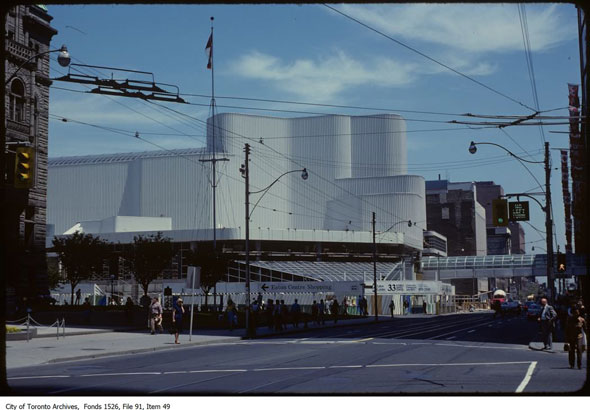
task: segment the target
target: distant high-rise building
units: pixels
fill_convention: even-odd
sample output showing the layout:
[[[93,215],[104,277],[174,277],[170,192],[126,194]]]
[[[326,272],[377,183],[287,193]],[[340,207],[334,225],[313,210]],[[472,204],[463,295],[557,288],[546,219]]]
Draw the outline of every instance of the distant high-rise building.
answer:
[[[485,210],[477,200],[477,188],[475,182],[468,182],[452,183],[446,180],[426,181],[427,229],[438,232],[447,238],[448,256],[486,255],[487,251],[486,240],[486,219]]]
[[[525,246],[525,235],[523,227],[517,222],[509,222],[509,228],[511,232],[511,254],[522,254],[526,253]]]

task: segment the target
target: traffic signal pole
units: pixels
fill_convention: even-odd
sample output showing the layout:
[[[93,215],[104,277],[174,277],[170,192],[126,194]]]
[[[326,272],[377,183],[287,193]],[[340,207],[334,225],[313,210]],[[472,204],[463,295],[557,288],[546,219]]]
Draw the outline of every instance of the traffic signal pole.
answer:
[[[545,173],[545,195],[546,237],[547,259],[546,273],[548,285],[550,290],[550,298],[551,302],[555,302],[555,287],[553,271],[553,224],[551,216],[552,207],[551,206],[551,193],[550,184],[551,168],[549,152],[549,142],[545,142],[545,155],[544,159]]]

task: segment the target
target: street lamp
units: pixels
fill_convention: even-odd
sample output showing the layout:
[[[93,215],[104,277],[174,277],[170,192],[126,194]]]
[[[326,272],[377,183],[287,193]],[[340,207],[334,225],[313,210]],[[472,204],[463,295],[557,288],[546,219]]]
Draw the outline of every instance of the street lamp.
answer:
[[[545,213],[547,258],[546,273],[550,291],[550,299],[554,301],[555,295],[555,286],[553,278],[553,244],[552,240],[553,232],[553,224],[551,216],[551,202],[550,179],[551,172],[549,152],[549,142],[545,142],[544,146],[545,150],[543,161],[533,161],[522,158],[518,156],[499,144],[487,142],[477,142],[471,141],[469,148],[469,152],[474,155],[477,150],[476,145],[492,145],[501,148],[513,157],[522,162],[534,163],[539,164],[544,164],[545,172],[545,206],[539,204]],[[527,194],[520,194],[512,196],[528,196],[536,200],[536,199]]]
[[[250,269],[249,246],[250,227],[249,226],[251,216],[254,210],[262,198],[276,182],[284,176],[291,173],[301,172],[301,177],[303,180],[307,180],[309,176],[306,168],[288,171],[279,176],[270,184],[266,187],[260,190],[254,191],[249,191],[249,163],[250,145],[246,143],[244,148],[245,156],[245,162],[241,166],[239,170],[245,180],[245,250],[246,272],[246,337],[251,338],[254,334],[256,329],[251,329],[250,322]],[[249,198],[250,194],[257,194],[262,192],[262,194],[250,212],[250,208],[249,210],[250,202]]]
[[[9,83],[16,75],[20,70],[23,67],[32,60],[43,55],[55,52],[60,52],[57,59],[59,64],[63,67],[67,67],[70,63],[71,59],[68,51],[66,45],[62,45],[60,49],[50,50],[36,54],[30,57],[19,66],[10,76],[5,82],[5,85],[8,85]]]

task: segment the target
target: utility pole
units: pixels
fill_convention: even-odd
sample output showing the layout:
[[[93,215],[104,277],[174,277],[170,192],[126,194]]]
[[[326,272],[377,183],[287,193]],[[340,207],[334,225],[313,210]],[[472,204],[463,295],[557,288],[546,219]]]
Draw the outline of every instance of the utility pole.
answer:
[[[376,229],[375,231],[376,223],[376,213],[372,211],[372,219],[373,241],[373,265],[374,281],[373,285],[374,295],[374,301],[375,321],[378,322],[378,312],[377,291],[377,264],[376,257],[377,259],[376,250]]]
[[[244,148],[245,156],[244,170],[245,186],[245,251],[246,273],[246,334],[249,338],[251,336],[250,327],[250,272],[249,249],[249,224],[250,220],[249,201],[249,163],[250,145],[246,143]]]
[[[551,193],[550,184],[551,168],[549,152],[549,142],[545,142],[545,156],[544,160],[545,172],[545,197],[546,231],[547,263],[546,272],[547,280],[551,295],[550,296],[550,301],[555,302],[555,287],[553,271],[553,231],[551,213],[552,208],[551,205]]]

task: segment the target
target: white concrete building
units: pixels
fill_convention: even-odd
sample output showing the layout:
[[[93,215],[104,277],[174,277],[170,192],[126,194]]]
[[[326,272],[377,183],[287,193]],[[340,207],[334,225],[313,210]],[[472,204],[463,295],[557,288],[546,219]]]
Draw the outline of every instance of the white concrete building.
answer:
[[[217,218],[218,238],[244,240],[244,181],[238,169],[244,161],[244,143],[250,144],[250,191],[262,190],[286,171],[306,168],[310,176],[305,182],[297,172],[283,176],[254,207],[262,194],[250,196],[252,214],[250,226],[252,239],[279,241],[372,242],[371,216],[376,211],[377,229],[379,243],[397,244],[420,251],[423,245],[423,231],[426,227],[425,183],[421,176],[407,175],[405,120],[399,115],[346,116],[338,115],[297,118],[277,118],[228,113],[215,115],[215,138],[216,156],[230,159],[217,164]],[[212,118],[208,120],[207,146],[202,148],[57,158],[49,159],[47,221],[58,236],[80,223],[92,226],[88,221],[103,221],[102,227],[112,226],[112,233],[101,231],[110,239],[117,237],[117,217],[146,217],[146,229],[141,229],[141,219],[127,220],[125,226],[135,226],[137,231],[158,230],[170,223],[170,231],[165,234],[182,241],[212,240],[212,211],[211,164],[199,160],[210,159],[213,148]],[[126,228],[125,242],[134,237]],[[153,218],[166,218],[159,225]]]

